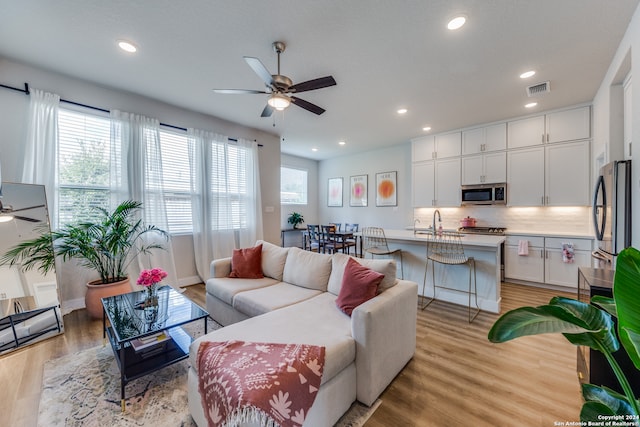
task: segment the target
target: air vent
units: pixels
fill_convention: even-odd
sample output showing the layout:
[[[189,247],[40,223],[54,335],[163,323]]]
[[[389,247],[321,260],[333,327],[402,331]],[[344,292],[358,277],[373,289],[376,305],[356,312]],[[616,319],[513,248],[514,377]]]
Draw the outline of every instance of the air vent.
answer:
[[[546,82],[538,83],[534,85],[529,86],[526,88],[528,97],[531,97],[541,95],[550,92],[550,83],[551,82],[547,81]]]

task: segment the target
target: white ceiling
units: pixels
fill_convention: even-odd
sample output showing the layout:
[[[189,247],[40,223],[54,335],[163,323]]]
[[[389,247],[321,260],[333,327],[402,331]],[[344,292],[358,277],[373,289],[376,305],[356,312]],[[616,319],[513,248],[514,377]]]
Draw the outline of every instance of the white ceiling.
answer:
[[[107,0],[0,0],[0,56],[132,92],[282,136],[282,152],[314,159],[323,159],[405,142],[424,133],[421,128],[430,124],[433,133],[529,114],[523,106],[528,101],[525,87],[549,79],[552,91],[538,98],[537,112],[592,101],[639,0],[253,0]],[[276,56],[270,44],[279,39],[288,45],[281,58],[281,71],[296,83],[332,74],[338,85],[298,95],[328,110],[321,117],[294,106],[269,118],[259,118],[268,95],[214,95],[212,88],[265,89],[262,83],[241,57],[257,56],[272,73],[276,74]],[[129,39],[140,47],[136,55],[123,54],[116,46],[116,39]],[[447,21],[458,14],[467,15],[467,24],[455,33],[446,29]],[[521,81],[518,74],[531,68],[538,72],[531,80]],[[401,106],[410,110],[404,117],[394,113]],[[339,147],[338,140],[346,140],[347,146]]]

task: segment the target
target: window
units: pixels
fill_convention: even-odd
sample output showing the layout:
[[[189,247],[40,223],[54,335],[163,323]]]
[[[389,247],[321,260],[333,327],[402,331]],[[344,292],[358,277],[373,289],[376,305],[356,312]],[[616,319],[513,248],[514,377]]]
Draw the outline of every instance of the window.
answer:
[[[190,168],[188,139],[186,134],[162,130],[160,130],[160,138],[163,182],[164,188],[163,192],[169,230],[172,234],[192,232],[191,187],[191,173]]]
[[[309,171],[282,166],[281,169],[281,204],[296,204],[307,205],[307,180],[308,172]]]

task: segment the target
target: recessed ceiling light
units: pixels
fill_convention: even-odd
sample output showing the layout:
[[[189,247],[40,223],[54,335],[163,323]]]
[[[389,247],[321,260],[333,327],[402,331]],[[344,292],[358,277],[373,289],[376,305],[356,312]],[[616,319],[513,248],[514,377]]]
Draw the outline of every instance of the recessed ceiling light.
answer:
[[[454,18],[447,24],[447,28],[450,30],[456,30],[460,28],[464,25],[466,21],[466,17],[462,16],[459,16]]]
[[[525,79],[531,77],[536,74],[536,72],[532,70],[525,72],[519,75],[521,76],[518,76],[522,79]]]
[[[123,40],[118,40],[118,46],[123,50],[130,53],[134,53],[137,51],[137,47],[133,44],[130,42]]]
[[[342,146],[346,145],[346,142],[344,141],[339,141],[338,144]]]
[[[313,152],[317,152],[318,150],[318,148],[315,148],[315,147],[311,149]]]
[[[530,102],[532,103],[525,104],[525,108],[532,108],[536,106],[537,106],[537,102]]]
[[[401,108],[397,110],[397,113],[400,114],[405,114],[409,111],[405,108]]]
[[[431,127],[430,126],[426,126],[421,129],[426,132],[427,132],[431,130]]]

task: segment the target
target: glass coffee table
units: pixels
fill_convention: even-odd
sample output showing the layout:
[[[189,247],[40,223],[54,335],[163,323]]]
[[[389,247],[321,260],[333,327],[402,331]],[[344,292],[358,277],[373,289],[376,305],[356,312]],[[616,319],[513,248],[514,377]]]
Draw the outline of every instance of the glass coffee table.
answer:
[[[207,334],[207,312],[169,286],[165,286],[157,290],[157,306],[145,308],[143,303],[146,296],[146,291],[134,292],[102,299],[103,311],[103,338],[109,340],[121,373],[121,410],[125,412],[125,386],[128,382],[187,358],[189,354],[189,346],[193,339],[181,326],[202,319],[204,323],[204,333]]]

